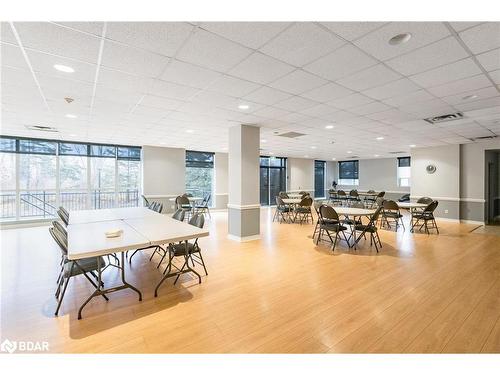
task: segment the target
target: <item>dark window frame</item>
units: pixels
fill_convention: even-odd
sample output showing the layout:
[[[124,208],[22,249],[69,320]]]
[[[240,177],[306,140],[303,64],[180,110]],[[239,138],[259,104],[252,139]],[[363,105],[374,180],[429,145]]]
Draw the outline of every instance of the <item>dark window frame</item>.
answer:
[[[314,160],[314,194],[315,198],[321,198],[325,197],[326,177],[326,161],[320,160]],[[322,185],[323,187],[321,190],[321,192],[319,196],[317,190],[316,172],[318,165],[322,165],[321,166],[323,177]]]
[[[186,168],[192,167],[193,168],[214,168],[215,164],[214,162],[215,154],[214,152],[196,151],[190,150],[186,150],[185,158],[185,162]],[[204,160],[196,160],[195,158],[191,159],[188,157],[191,155],[198,155],[201,157],[204,155],[208,157],[199,159],[206,159]]]
[[[410,167],[411,165],[411,157],[409,156],[405,156],[407,157],[398,157],[398,167]]]
[[[338,164],[338,170],[339,180],[343,179],[352,180],[359,180],[359,160],[350,160],[348,161],[339,161]],[[352,171],[353,175],[351,176],[347,175],[343,175],[342,172],[347,172],[346,170],[342,171],[342,164],[343,164],[347,166],[348,164],[352,164],[355,166]]]

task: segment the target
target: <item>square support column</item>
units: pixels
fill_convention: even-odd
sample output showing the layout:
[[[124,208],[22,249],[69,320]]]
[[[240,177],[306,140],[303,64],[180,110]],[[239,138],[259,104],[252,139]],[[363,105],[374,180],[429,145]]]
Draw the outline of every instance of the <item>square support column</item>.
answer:
[[[228,214],[228,234],[229,238],[240,241],[248,241],[260,238],[260,196],[259,192],[260,180],[260,154],[259,150],[260,144],[260,131],[259,127],[248,125],[238,125],[229,129],[229,160],[228,177],[229,181]]]

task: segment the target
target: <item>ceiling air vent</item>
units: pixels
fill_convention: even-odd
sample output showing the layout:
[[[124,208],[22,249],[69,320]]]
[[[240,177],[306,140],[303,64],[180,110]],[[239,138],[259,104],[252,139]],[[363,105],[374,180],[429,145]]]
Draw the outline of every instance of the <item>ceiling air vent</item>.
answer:
[[[451,121],[458,120],[464,118],[464,117],[463,113],[459,112],[455,113],[443,115],[423,119],[427,122],[433,124]]]
[[[36,125],[32,126],[26,126],[27,129],[36,131],[51,132],[57,132],[59,131],[55,128],[47,126],[41,126]]]
[[[484,136],[472,138],[468,138],[472,141],[485,140],[494,139],[500,137],[497,135],[492,135],[490,136]]]
[[[292,138],[297,138],[305,135],[307,134],[295,132],[291,131],[293,132],[288,132],[277,135],[281,137]]]

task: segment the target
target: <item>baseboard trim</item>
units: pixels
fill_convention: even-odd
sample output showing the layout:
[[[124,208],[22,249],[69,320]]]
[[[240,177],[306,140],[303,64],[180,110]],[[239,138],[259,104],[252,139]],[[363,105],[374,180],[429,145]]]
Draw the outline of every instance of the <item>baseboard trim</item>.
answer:
[[[483,225],[485,225],[485,222],[483,221],[476,221],[472,220],[460,219],[460,222],[466,224]]]
[[[227,236],[228,239],[239,242],[247,242],[257,240],[261,239],[260,238],[260,234],[258,235],[249,236],[241,237],[229,234]]]
[[[231,204],[227,204],[227,207],[231,209],[245,210],[252,209],[257,209],[261,207],[260,204],[242,205]]]

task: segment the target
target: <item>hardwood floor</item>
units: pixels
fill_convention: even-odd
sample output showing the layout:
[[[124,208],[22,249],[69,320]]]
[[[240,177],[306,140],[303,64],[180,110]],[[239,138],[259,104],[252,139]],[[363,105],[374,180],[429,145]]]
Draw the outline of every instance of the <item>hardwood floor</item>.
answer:
[[[347,249],[343,243],[332,253],[326,243],[318,246],[311,241],[312,225],[271,223],[272,212],[264,207],[261,217],[261,240],[241,244],[227,239],[227,213],[218,211],[207,223],[212,235],[200,240],[209,274],[200,285],[188,274],[175,287],[170,280],[161,287],[158,298],[153,297],[154,287],[161,277],[155,262],[148,262],[150,251],[137,254],[127,271],[128,281],[142,290],[144,298],[140,303],[135,293],[126,290],[111,294],[109,302],[95,298],[84,311],[84,320],[77,320],[77,308],[93,289],[82,276],[71,281],[59,317],[54,317],[55,301],[53,295],[60,253],[50,237],[47,227],[2,230],[1,269],[2,273],[1,318],[1,340],[48,340],[51,352],[84,352],[167,353],[190,352],[226,353],[259,353],[421,352],[500,352],[500,242],[494,234],[469,233],[476,226],[439,221],[441,235],[430,235],[380,230],[383,249],[379,254],[365,241],[357,251]],[[117,270],[108,270],[104,280],[108,286],[120,279]]]

